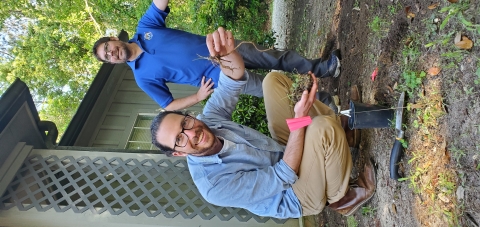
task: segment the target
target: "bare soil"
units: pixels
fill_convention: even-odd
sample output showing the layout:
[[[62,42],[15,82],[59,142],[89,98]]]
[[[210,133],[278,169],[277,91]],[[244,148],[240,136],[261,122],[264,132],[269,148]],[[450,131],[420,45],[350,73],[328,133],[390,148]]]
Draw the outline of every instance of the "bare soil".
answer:
[[[364,213],[360,211],[353,215],[358,226],[480,226],[480,220],[480,93],[480,85],[474,83],[480,78],[475,74],[480,66],[480,51],[478,45],[467,52],[461,52],[459,59],[445,58],[444,54],[452,51],[453,37],[448,31],[461,32],[477,43],[479,33],[469,31],[457,23],[450,23],[441,31],[428,32],[432,19],[437,17],[443,22],[447,13],[439,13],[440,8],[450,5],[449,1],[380,0],[373,1],[359,0],[296,0],[287,2],[290,7],[281,15],[286,22],[281,32],[283,48],[294,49],[311,58],[326,57],[333,49],[340,49],[342,56],[342,71],[340,77],[322,79],[319,88],[339,96],[343,110],[348,109],[349,91],[352,84],[360,88],[362,102],[390,107],[396,106],[401,88],[405,81],[402,74],[408,61],[402,51],[412,38],[421,41],[418,60],[412,68],[426,72],[435,65],[443,69],[437,76],[426,76],[416,91],[408,95],[406,102],[413,108],[406,111],[404,120],[408,145],[401,160],[401,169],[407,180],[399,182],[389,178],[390,153],[396,134],[394,128],[370,129],[362,130],[360,147],[356,152],[354,173],[358,172],[365,161],[371,159],[375,161],[377,173],[377,191],[371,201],[364,205]],[[321,214],[306,219],[306,226],[356,226],[344,217],[327,208]],[[471,23],[480,24],[480,3],[471,0],[470,8],[463,13],[475,15]],[[424,42],[428,36],[437,37],[452,37],[446,44],[427,48]],[[376,30],[369,26],[376,16],[384,20],[387,25]],[[408,5],[415,18],[407,18],[405,10]],[[377,77],[372,82],[371,75],[375,68],[379,68]],[[441,111],[431,112],[429,116],[424,115],[430,107]],[[420,188],[415,188],[410,179],[416,179]],[[429,9],[430,4],[440,3],[437,9]],[[453,189],[445,185],[446,179],[453,184]],[[421,169],[419,177],[411,177]]]

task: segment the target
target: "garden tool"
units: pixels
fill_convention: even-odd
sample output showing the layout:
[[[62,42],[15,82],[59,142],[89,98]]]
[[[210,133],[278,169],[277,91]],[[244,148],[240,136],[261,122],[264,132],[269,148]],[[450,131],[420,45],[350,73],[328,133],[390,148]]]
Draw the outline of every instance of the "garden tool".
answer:
[[[390,178],[399,181],[397,180],[401,177],[400,176],[398,172],[399,167],[398,163],[399,163],[402,152],[402,145],[401,140],[402,140],[404,136],[404,132],[402,129],[402,123],[404,104],[405,92],[402,92],[397,107],[396,112],[395,129],[397,134],[393,147],[391,151],[390,164]]]

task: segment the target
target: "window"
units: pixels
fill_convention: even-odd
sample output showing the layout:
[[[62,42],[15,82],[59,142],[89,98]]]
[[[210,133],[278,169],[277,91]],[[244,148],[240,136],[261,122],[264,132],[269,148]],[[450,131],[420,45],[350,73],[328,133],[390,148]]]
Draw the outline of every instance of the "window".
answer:
[[[138,114],[134,125],[129,137],[128,141],[126,145],[126,149],[141,150],[159,150],[151,143],[151,139],[150,126],[152,121],[156,114]]]

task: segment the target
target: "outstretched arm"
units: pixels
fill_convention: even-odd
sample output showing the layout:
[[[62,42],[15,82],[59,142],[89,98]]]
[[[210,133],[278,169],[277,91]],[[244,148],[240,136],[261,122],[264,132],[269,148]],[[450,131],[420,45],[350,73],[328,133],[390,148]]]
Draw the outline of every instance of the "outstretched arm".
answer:
[[[213,93],[213,89],[212,88],[214,84],[211,78],[207,81],[205,81],[205,77],[203,77],[202,80],[200,88],[197,92],[198,93],[183,98],[175,99],[169,104],[164,109],[169,111],[176,110],[180,110],[185,109],[196,104],[197,103],[205,99],[211,94]]]
[[[220,65],[222,72],[234,80],[241,80],[245,72],[245,68],[243,59],[241,55],[235,50],[234,38],[231,31],[226,31],[223,27],[219,27],[216,31],[211,34],[208,34],[206,38],[207,46],[211,57],[217,60]]]
[[[153,2],[157,8],[163,11],[165,11],[166,8],[169,2],[169,0],[153,0]]]

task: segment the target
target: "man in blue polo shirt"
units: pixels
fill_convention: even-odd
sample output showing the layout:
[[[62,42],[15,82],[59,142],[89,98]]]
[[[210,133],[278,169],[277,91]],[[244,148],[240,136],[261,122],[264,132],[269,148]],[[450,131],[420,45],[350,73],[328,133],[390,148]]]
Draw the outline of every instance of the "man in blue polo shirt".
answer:
[[[115,37],[102,37],[94,44],[93,53],[98,60],[112,64],[127,63],[132,69],[138,86],[143,90],[163,108],[167,110],[177,110],[189,107],[208,97],[218,85],[219,75],[220,70],[209,61],[200,58],[200,56],[209,56],[208,50],[205,43],[205,37],[174,29],[166,28],[165,20],[170,10],[168,6],[168,0],[153,0],[152,4],[140,20],[137,28],[137,32],[129,42],[124,42]],[[302,57],[293,51],[278,51],[274,50],[258,51],[265,48],[244,42],[237,50],[244,57],[245,66],[250,69],[277,69],[291,72],[306,73],[311,70],[317,77],[337,77],[340,72],[340,61],[336,54],[332,54],[328,60],[323,61],[319,59],[309,60]],[[196,94],[175,100],[165,83],[189,84],[200,88]],[[250,73],[249,80],[241,92],[259,97],[263,96],[261,84],[263,80],[262,76]]]

